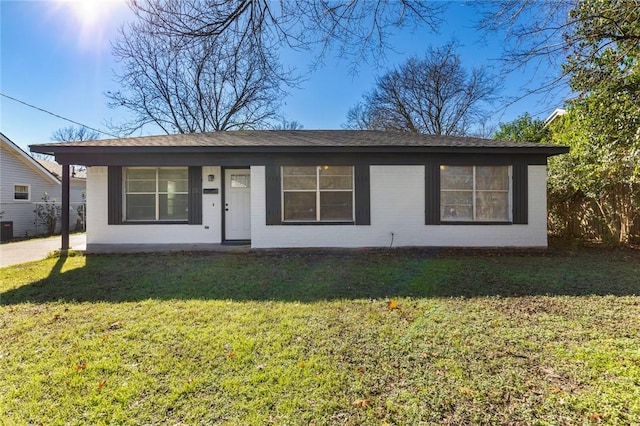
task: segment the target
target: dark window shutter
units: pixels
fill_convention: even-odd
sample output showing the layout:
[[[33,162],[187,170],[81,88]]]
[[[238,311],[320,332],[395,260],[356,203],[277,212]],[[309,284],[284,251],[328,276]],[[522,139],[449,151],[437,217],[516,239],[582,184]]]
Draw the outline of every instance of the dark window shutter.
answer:
[[[188,173],[188,184],[189,188],[188,203],[188,224],[202,224],[202,167],[198,166],[190,166]]]
[[[355,225],[371,225],[370,202],[370,168],[368,164],[363,165],[357,165],[354,167],[355,189]]]
[[[123,203],[123,185],[122,181],[123,177],[123,171],[122,167],[116,166],[108,166],[108,192],[107,196],[108,206],[108,225],[115,225],[122,224],[122,219],[123,213],[122,209]]]
[[[512,169],[513,177],[512,175],[513,183],[513,224],[528,224],[528,168],[527,164],[515,164]]]
[[[274,165],[267,165],[265,168],[265,174],[266,210],[266,225],[279,225],[282,223],[281,204],[281,170],[280,166]]]
[[[427,164],[425,167],[425,225],[440,225],[440,168],[438,164]]]

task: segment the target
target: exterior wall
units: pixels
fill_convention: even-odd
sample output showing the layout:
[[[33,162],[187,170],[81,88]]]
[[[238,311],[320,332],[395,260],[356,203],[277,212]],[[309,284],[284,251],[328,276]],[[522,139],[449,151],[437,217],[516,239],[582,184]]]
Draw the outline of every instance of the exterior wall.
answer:
[[[251,170],[252,190],[252,248],[304,247],[379,247],[400,246],[454,246],[477,247],[505,246],[530,247],[547,247],[546,198],[546,166],[528,166],[529,210],[528,225],[425,225],[425,189],[424,166],[370,166],[371,206],[371,225],[266,225],[265,206],[265,166],[253,166]]]
[[[107,186],[108,167],[87,167],[87,244],[164,244],[221,243],[221,190],[216,194],[202,194],[203,220],[202,225],[175,224],[149,225],[150,224],[138,225],[132,224],[108,225]],[[220,167],[202,167],[203,188],[220,188]],[[215,182],[208,182],[207,177],[210,173],[216,176]]]
[[[10,149],[2,142],[0,148],[0,211],[5,211],[1,221],[13,221],[13,234],[16,239],[36,235],[35,214],[35,202],[40,202],[45,192],[53,199],[61,201],[61,185],[53,180],[47,177],[33,165],[29,164],[21,155]],[[14,188],[16,184],[30,185],[30,200],[14,200]],[[44,227],[39,225],[37,233],[43,233]]]

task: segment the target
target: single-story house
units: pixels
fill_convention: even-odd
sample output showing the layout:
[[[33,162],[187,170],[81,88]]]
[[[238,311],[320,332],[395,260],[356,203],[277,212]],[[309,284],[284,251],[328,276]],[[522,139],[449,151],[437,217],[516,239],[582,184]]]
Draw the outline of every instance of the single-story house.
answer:
[[[0,132],[0,205],[2,237],[3,241],[15,238],[29,237],[47,232],[44,226],[37,226],[35,210],[37,202],[41,202],[45,193],[52,199],[61,200],[61,182],[43,166],[6,136]]]
[[[546,167],[547,157],[568,152],[567,147],[461,137],[420,135],[406,132],[330,130],[293,130],[289,131],[239,131],[170,135],[32,145],[32,151],[54,155],[57,162],[64,165],[78,164],[87,166],[87,249],[100,244],[129,244],[250,243],[253,248],[314,247],[483,246],[543,247],[547,246]]]

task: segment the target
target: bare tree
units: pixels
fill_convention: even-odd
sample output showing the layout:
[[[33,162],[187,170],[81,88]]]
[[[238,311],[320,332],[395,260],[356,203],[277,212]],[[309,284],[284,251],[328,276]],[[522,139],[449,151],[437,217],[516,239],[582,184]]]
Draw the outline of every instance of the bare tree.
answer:
[[[484,107],[493,102],[500,87],[497,79],[490,74],[486,68],[474,68],[468,71],[463,68],[460,58],[455,52],[456,46],[453,42],[441,48],[429,50],[424,59],[412,58],[402,65],[377,78],[375,88],[363,96],[363,102],[358,104],[348,112],[346,127],[356,129],[396,130],[439,135],[468,135],[475,125],[485,124],[488,113]]]
[[[492,0],[473,4],[481,10],[479,28],[491,37],[502,37],[504,49],[501,56],[506,72],[525,69],[531,77],[523,88],[523,95],[535,93],[554,94],[561,91],[567,94],[569,77],[580,70],[593,70],[591,64],[597,63],[601,55],[615,45],[623,44],[627,47],[640,45],[640,0],[601,0],[595,1],[569,0]],[[620,54],[616,59],[621,66],[625,66],[627,50],[619,49]],[[608,76],[594,73],[590,75],[597,80],[592,84],[607,80]],[[599,40],[597,44],[591,42]]]
[[[62,142],[71,141],[82,141],[99,139],[100,133],[83,126],[70,126],[61,128],[54,131],[50,137],[51,141],[58,141]]]
[[[296,120],[290,121],[284,119],[283,118],[281,122],[276,124],[271,127],[272,130],[301,130],[303,129],[303,125],[297,121]]]
[[[132,114],[132,119],[119,127],[119,133],[130,133],[150,124],[158,126],[167,134],[229,130],[261,127],[277,116],[277,112],[285,92],[281,88],[282,83],[293,83],[288,74],[280,69],[276,57],[262,46],[257,46],[235,32],[224,33],[212,38],[199,38],[195,41],[190,37],[161,31],[163,21],[143,21],[124,27],[113,48],[114,56],[123,63],[123,71],[117,74],[117,79],[124,90],[107,93],[110,106],[127,108]],[[170,1],[168,5],[185,3],[181,1]]]
[[[61,142],[82,141],[100,139],[100,132],[83,126],[68,126],[66,127],[57,129],[50,135],[50,140]],[[50,155],[32,152],[30,155],[37,160],[54,161],[54,157]]]
[[[278,45],[301,49],[318,49],[317,62],[321,61],[329,49],[335,48],[341,56],[351,59],[354,64],[363,59],[380,58],[389,46],[387,40],[394,30],[425,26],[435,32],[441,21],[439,16],[447,5],[436,2],[418,2],[411,0],[344,0],[340,1],[318,0],[232,0],[228,1],[198,0],[130,0],[130,6],[141,21],[155,25],[159,34],[171,36],[186,36],[191,40],[204,38],[211,39],[232,32],[256,46]]]

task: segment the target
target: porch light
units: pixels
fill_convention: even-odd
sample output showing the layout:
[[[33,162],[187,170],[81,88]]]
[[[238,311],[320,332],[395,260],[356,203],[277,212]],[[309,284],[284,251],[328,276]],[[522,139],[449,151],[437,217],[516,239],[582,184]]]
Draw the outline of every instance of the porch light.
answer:
[[[211,174],[208,175],[208,180],[209,182],[213,182],[215,178],[215,175]]]

